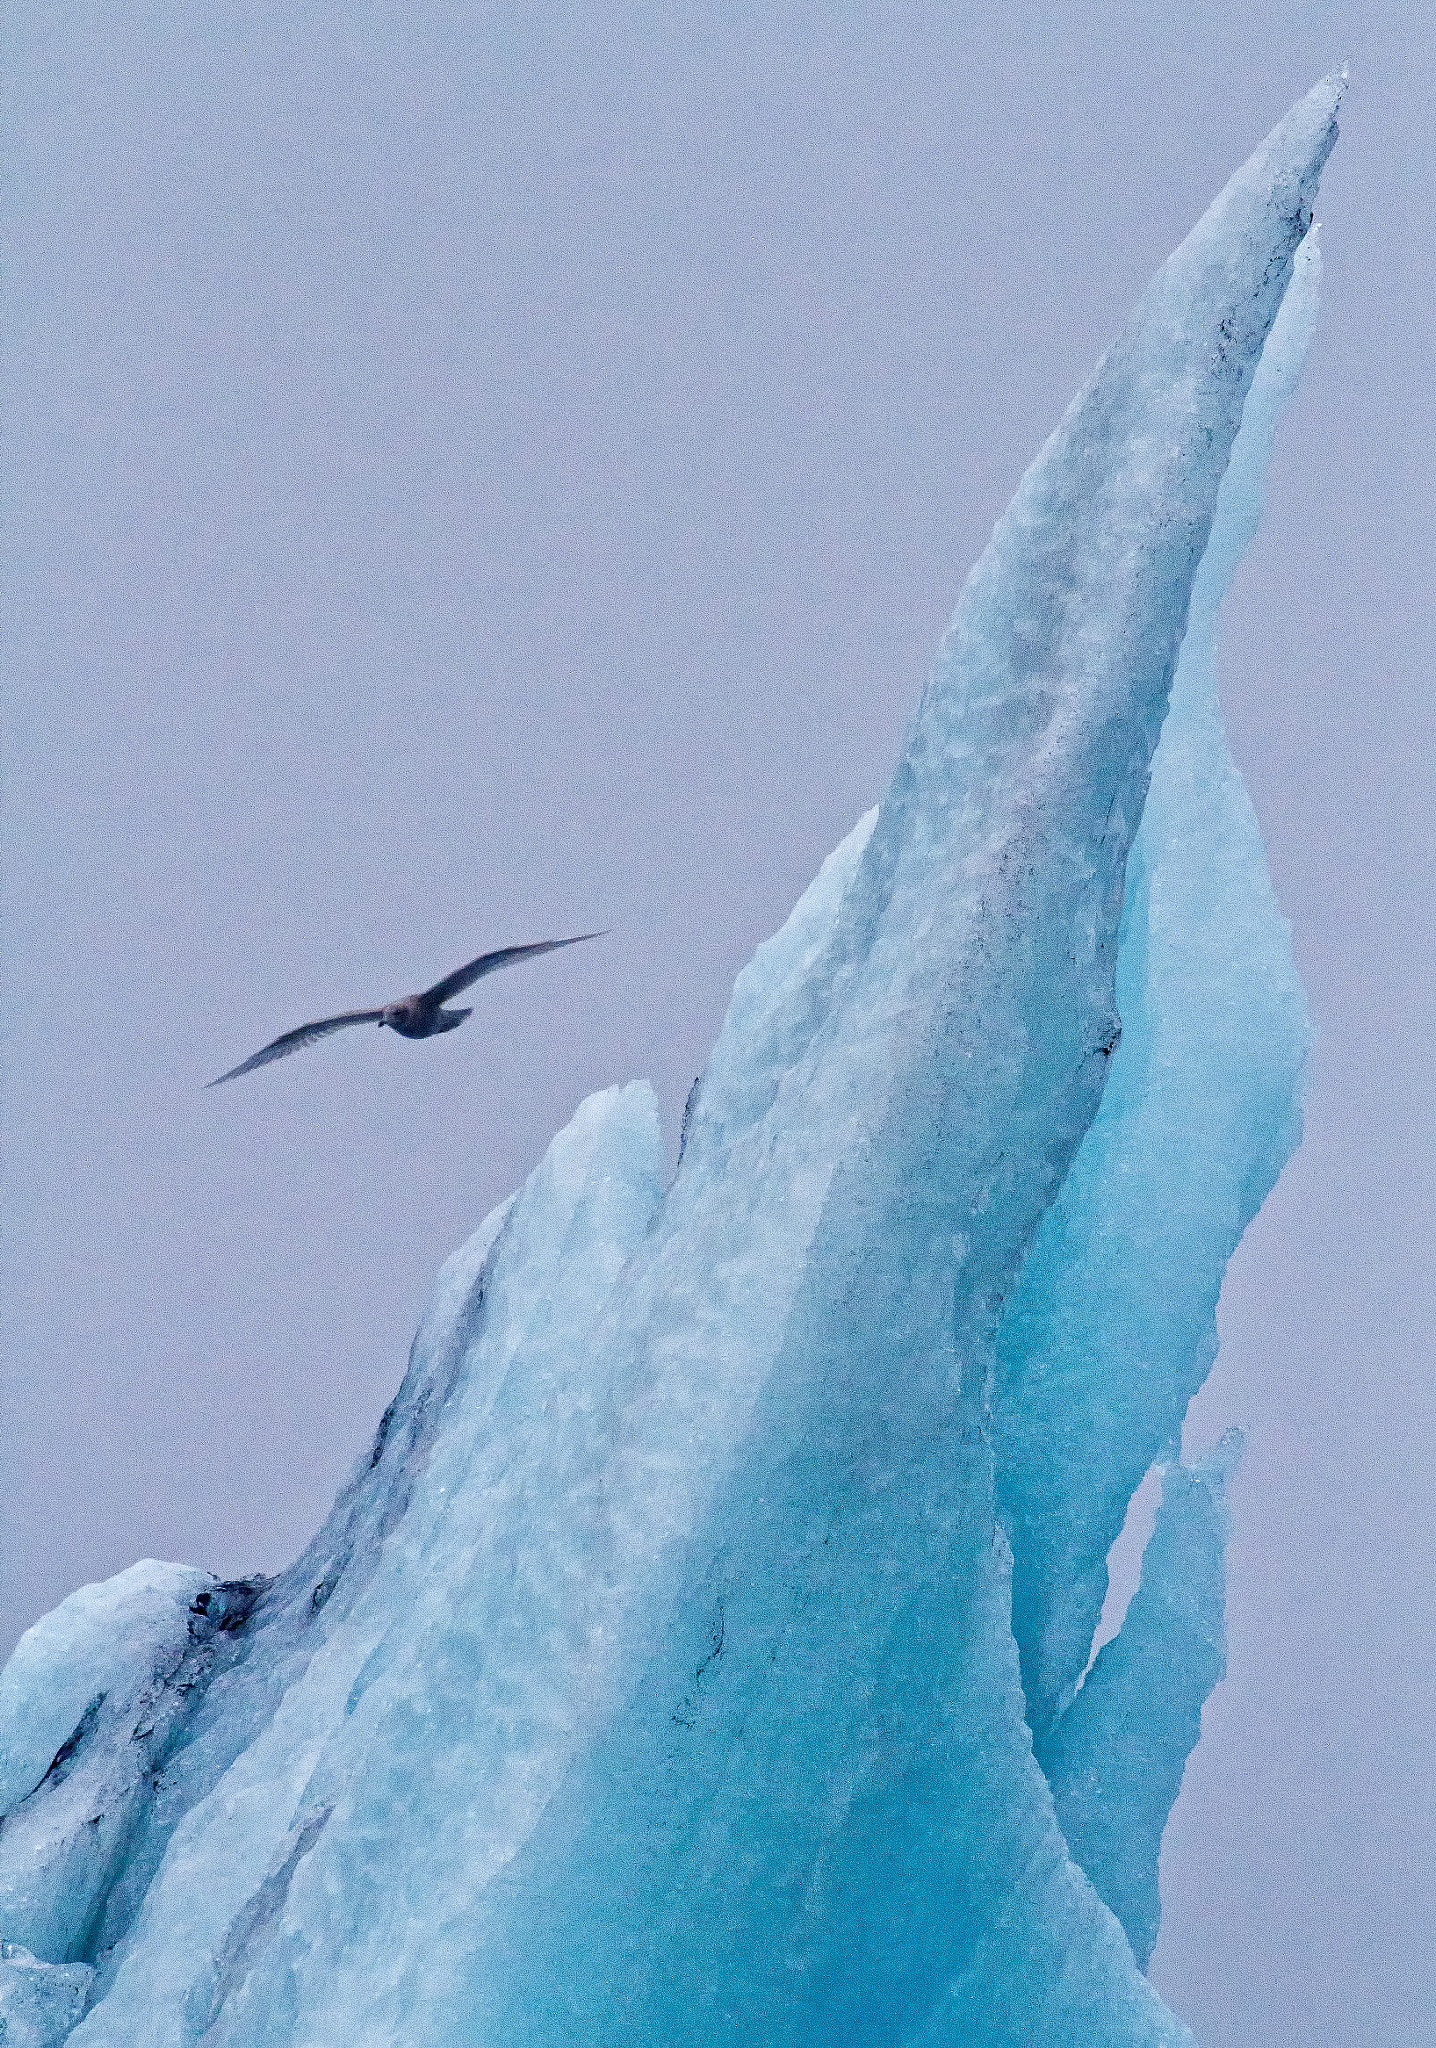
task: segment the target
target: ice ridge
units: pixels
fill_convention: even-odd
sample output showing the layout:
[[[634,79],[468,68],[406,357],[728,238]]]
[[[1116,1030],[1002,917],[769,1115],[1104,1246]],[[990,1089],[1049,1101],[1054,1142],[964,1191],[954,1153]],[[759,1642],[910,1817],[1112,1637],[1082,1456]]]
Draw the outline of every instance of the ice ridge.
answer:
[[[680,1171],[665,1190],[655,1101],[640,1083],[585,1102],[521,1191],[448,1264],[375,1444],[307,1553],[272,1584],[163,1577],[132,1613],[116,1580],[22,1646],[0,1733],[17,1800],[0,1825],[0,1934],[0,2003],[42,2039],[97,2048],[358,2048],[729,2042],[1132,2048],[1189,2040],[1137,1967],[1154,1916],[1155,1850],[1202,1702],[1221,1661],[1218,1467],[1173,1477],[1127,1624],[1073,1696],[1112,1500],[1174,1434],[1170,1410],[1208,1342],[1199,1280],[1155,1403],[1122,1392],[1131,1352],[1085,1351],[1071,1445],[1040,1389],[1077,1365],[1049,1336],[1052,1288],[1085,1284],[1083,1220],[1124,1170],[1134,1110],[1082,1159],[1123,1061],[1134,1103],[1165,1053],[1155,975],[1159,913],[1191,921],[1167,829],[1132,853],[1178,658],[1241,517],[1213,517],[1253,384],[1335,135],[1336,79],[1295,107],[1174,254],[1020,486],[964,592],[888,790],[745,973],[687,1119]],[[1275,1067],[1223,1094],[1221,1228],[1130,1240],[1147,1290],[1176,1245],[1227,1242],[1291,1141],[1299,995]],[[1270,900],[1255,883],[1197,911],[1198,944],[1222,951],[1230,903],[1247,904],[1261,960],[1276,960]],[[1039,1274],[1042,1234],[1076,1161],[1092,1177]],[[107,1686],[80,1646],[108,1614],[120,1651]],[[1050,1540],[1025,1462],[1056,1475]],[[1124,1442],[1083,1481],[1084,1448],[1111,1428]],[[1231,862],[1262,872],[1259,841],[1229,832]],[[1196,807],[1191,828],[1210,840],[1235,814]],[[1223,764],[1197,749],[1175,781]],[[44,1734],[17,1734],[43,1691]],[[1242,1116],[1266,1136],[1226,1144]]]

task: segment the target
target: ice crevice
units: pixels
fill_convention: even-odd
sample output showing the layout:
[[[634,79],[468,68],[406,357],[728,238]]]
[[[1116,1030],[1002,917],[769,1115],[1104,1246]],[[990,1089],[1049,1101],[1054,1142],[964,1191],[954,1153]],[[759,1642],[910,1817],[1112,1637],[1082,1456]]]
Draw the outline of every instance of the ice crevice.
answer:
[[[629,2043],[1174,2045],[1190,2038],[1147,1985],[1161,1832],[1222,1657],[1222,1542],[1231,1442],[1189,1468],[1173,1463],[1128,1617],[1085,1676],[1112,1543],[1144,1472],[1176,1457],[1185,1405],[1210,1364],[1223,1265],[1296,1138],[1307,1019],[1249,807],[1222,737],[1212,669],[1218,603],[1259,513],[1262,471],[1316,304],[1311,210],[1341,91],[1333,77],[1293,108],[1170,259],[1024,479],[964,590],[888,789],[737,981],[725,1026],[691,1102],[670,1185],[652,1091],[636,1083],[585,1101],[525,1184],[446,1265],[380,1433],[308,1551],[276,1580],[225,1587],[185,1567],[149,1565],[73,1596],[24,1639],[0,1687],[0,2011],[18,2039],[125,2048]]]

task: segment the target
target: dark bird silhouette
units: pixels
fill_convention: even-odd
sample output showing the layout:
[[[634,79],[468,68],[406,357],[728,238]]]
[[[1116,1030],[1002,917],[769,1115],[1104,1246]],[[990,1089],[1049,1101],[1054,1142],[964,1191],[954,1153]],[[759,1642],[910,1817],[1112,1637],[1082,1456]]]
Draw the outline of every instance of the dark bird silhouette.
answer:
[[[405,1038],[422,1038],[453,1030],[472,1014],[472,1007],[445,1009],[442,1005],[480,979],[509,965],[606,934],[599,932],[499,949],[482,955],[446,976],[428,989],[375,1009],[350,1012],[311,1022],[287,1032],[232,1069],[205,1085],[212,1087],[227,1082],[349,1026],[368,1023],[390,1028]]]

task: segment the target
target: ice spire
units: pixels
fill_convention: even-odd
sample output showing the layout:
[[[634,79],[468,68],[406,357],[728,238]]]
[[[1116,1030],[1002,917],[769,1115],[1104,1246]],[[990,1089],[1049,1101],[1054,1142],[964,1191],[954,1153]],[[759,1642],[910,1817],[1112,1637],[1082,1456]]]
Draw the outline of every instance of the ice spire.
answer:
[[[964,593],[887,796],[744,975],[692,1115],[681,1171],[664,1194],[652,1097],[637,1086],[586,1103],[520,1195],[451,1266],[373,1452],[304,1559],[239,1614],[154,1756],[153,1791],[88,1925],[51,1969],[94,1966],[84,2048],[328,2048],[738,2042],[1133,2047],[1188,2039],[1139,1974],[1125,1934],[1068,1849],[1029,1737],[990,1433],[996,1339],[1025,1254],[1096,1111],[1117,1041],[1115,979],[1125,868],[1226,463],[1334,134],[1339,82],[1326,81],[1287,117],[1172,258],[1020,487]],[[36,1827],[56,1794],[47,1781],[18,1810]]]

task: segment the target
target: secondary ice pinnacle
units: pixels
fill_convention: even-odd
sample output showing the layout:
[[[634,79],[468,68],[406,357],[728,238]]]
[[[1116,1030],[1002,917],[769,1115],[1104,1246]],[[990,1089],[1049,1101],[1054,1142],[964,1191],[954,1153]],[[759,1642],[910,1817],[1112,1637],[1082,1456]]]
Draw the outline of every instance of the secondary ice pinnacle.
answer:
[[[344,1013],[308,1023],[282,1034],[248,1059],[205,1085],[216,1086],[292,1053],[339,1030],[363,1023],[378,1023],[407,1038],[423,1038],[453,1030],[472,1014],[472,1007],[446,1011],[442,1004],[480,979],[515,963],[606,934],[593,933],[499,949],[481,955],[424,990],[378,1008]]]

